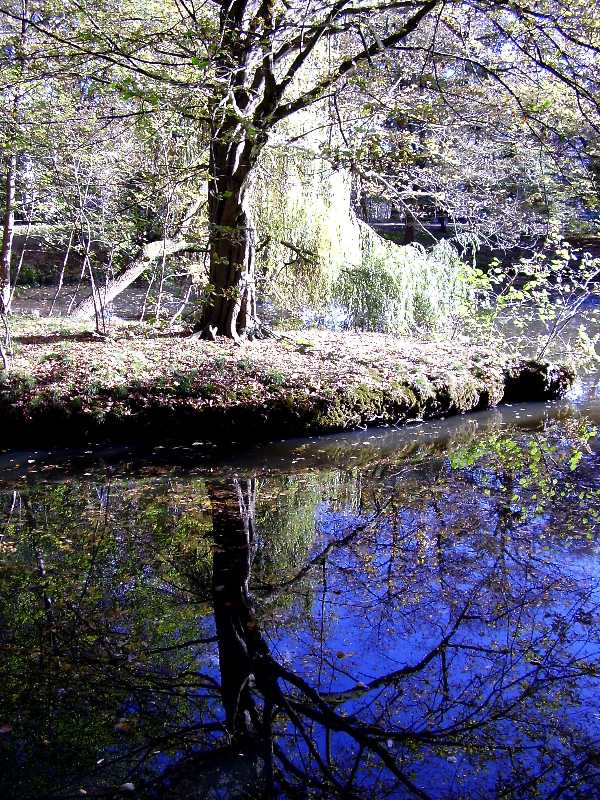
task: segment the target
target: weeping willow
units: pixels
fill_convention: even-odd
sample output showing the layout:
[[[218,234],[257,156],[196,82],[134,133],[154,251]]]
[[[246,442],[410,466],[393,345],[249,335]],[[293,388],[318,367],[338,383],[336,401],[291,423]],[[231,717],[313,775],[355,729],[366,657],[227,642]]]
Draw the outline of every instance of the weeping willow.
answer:
[[[420,244],[399,246],[389,242],[382,242],[377,235],[361,227],[362,262],[343,268],[332,288],[332,298],[344,313],[347,327],[359,330],[393,333],[407,333],[415,329],[444,330],[456,317],[468,309],[472,300],[467,275],[470,268],[462,262],[453,246],[444,240],[428,251]]]
[[[311,151],[280,148],[266,152],[258,170],[252,190],[257,242],[257,267],[261,282],[262,295],[268,298],[278,307],[298,313],[307,308],[321,309],[331,301],[333,284],[341,270],[360,250],[356,229],[350,213],[349,181],[345,172],[332,170],[325,162],[317,160]]]
[[[261,282],[259,293],[277,309],[297,317],[325,317],[330,311],[348,327],[360,330],[402,333],[418,328],[443,329],[469,299],[465,273],[468,269],[460,260],[455,249],[445,240],[429,251],[417,244],[401,246],[384,239],[353,214],[351,207],[351,184],[349,175],[344,170],[335,170],[309,149],[283,147],[268,149],[261,162],[251,190],[257,241],[257,267]]]

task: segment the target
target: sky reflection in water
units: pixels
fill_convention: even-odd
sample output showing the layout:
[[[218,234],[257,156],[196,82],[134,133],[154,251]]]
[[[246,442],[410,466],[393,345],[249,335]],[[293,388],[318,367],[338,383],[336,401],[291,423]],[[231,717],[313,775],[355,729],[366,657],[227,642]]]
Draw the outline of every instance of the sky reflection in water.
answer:
[[[90,475],[46,480],[7,478],[2,496],[0,611],[3,686],[0,692],[0,796],[8,798],[119,797],[230,798],[255,797],[587,798],[600,795],[598,724],[599,610],[598,518],[600,513],[599,456],[592,418],[578,412],[532,421],[529,430],[509,426],[501,415],[488,415],[486,425],[457,420],[441,440],[406,433],[395,442],[344,437],[289,448],[285,471],[265,470],[263,461],[182,470],[149,463],[133,472],[95,468]]]

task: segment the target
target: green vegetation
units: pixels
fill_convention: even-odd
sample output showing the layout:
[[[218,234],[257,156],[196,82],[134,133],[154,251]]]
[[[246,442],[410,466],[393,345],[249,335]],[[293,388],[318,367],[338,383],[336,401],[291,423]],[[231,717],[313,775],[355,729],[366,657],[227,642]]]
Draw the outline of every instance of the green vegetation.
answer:
[[[132,0],[76,8],[64,1],[8,3],[0,12],[0,99],[10,112],[0,123],[0,289],[4,338],[0,360],[7,364],[11,354],[7,314],[23,282],[53,282],[57,290],[44,297],[43,310],[93,320],[99,333],[109,329],[110,303],[143,278],[148,282],[136,298],[136,316],[165,324],[187,313],[201,336],[241,339],[270,333],[264,301],[292,318],[323,317],[337,303],[348,327],[406,334],[414,329],[447,329],[470,297],[469,278],[458,257],[480,248],[544,247],[558,236],[594,235],[597,225],[598,134],[593,122],[598,109],[598,30],[588,4],[578,0],[568,8],[557,0],[540,9],[534,4],[412,3],[322,3],[297,35],[302,6],[257,8],[246,0],[239,0],[234,16],[219,13],[218,2],[196,10],[170,0],[150,4]],[[364,223],[379,215],[402,226],[402,247],[392,247]]]

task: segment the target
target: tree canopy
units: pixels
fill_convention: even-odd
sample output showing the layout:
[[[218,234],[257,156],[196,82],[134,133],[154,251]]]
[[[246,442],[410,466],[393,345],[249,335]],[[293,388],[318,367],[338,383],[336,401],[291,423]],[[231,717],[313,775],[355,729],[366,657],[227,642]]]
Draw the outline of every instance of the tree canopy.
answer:
[[[3,115],[0,136],[4,158],[5,191],[1,281],[5,307],[10,301],[11,244],[16,216],[32,218],[35,197],[36,219],[67,218],[85,242],[83,259],[90,258],[90,240],[99,236],[128,280],[168,253],[203,248],[187,240],[196,214],[205,212],[209,274],[199,329],[206,337],[221,334],[235,338],[264,333],[256,308],[256,225],[250,190],[262,151],[296,113],[316,108],[324,132],[320,156],[351,170],[363,195],[386,198],[417,217],[420,198],[425,197],[449,217],[462,219],[478,236],[513,235],[516,229],[537,233],[596,203],[598,26],[593,4],[578,2],[475,2],[344,0],[321,2],[238,0],[228,3],[108,1],[89,5],[74,1],[0,3]]]

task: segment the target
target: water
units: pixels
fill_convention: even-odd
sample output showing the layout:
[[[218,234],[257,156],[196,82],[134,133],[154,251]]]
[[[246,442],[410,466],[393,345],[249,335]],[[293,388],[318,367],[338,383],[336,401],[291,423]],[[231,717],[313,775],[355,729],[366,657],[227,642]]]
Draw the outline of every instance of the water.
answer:
[[[600,797],[600,526],[600,405],[596,374],[578,386],[569,399],[553,404],[524,405],[433,423],[266,445],[242,452],[214,452],[202,443],[167,449],[89,448],[88,452],[4,453],[0,462],[2,531],[0,542],[0,797],[9,799],[86,797],[215,798],[587,798]]]

